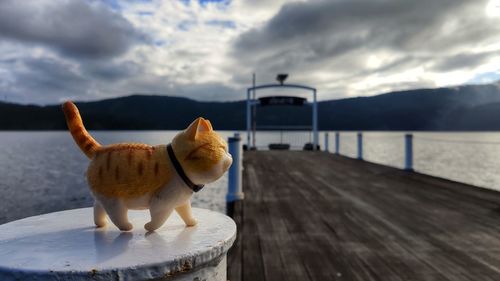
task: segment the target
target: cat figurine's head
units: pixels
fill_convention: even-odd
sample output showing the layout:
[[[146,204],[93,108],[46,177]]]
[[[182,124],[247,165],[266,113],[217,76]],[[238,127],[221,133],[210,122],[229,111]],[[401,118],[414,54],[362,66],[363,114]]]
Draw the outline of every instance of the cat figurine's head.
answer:
[[[210,183],[218,179],[228,170],[232,163],[232,158],[228,151],[227,142],[213,130],[211,123],[207,120],[200,117],[195,120],[189,127],[175,136],[172,142],[172,147],[175,152],[175,154],[190,180],[196,184],[205,184]]]

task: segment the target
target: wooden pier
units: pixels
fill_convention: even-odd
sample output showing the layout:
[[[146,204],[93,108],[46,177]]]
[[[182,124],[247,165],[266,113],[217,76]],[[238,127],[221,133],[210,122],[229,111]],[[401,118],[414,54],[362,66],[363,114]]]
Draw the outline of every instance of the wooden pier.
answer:
[[[238,237],[229,254],[228,265],[228,280],[233,281],[266,280],[270,281],[289,280],[378,280],[382,281],[403,280],[472,280],[477,281],[500,280],[500,193],[437,178],[321,152],[261,151],[251,151],[244,154],[243,184],[245,199],[236,204],[233,216],[238,226]]]

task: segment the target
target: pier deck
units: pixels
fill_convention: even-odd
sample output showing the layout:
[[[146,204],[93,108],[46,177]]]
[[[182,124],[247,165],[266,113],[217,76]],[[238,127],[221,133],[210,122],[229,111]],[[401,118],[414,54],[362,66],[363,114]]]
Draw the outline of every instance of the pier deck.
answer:
[[[500,193],[454,182],[321,152],[251,151],[244,154],[243,185],[246,199],[236,204],[233,216],[238,225],[238,238],[228,258],[228,279],[232,281],[266,280],[270,281],[289,280],[440,280],[500,280]]]

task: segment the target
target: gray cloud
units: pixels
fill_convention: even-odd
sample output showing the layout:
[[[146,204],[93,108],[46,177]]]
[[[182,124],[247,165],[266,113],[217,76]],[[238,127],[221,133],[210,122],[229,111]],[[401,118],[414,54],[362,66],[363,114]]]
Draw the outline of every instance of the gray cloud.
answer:
[[[353,49],[376,47],[383,47],[398,50],[405,50],[409,51],[430,48],[429,41],[441,41],[445,45],[445,39],[454,39],[453,43],[464,41],[470,44],[469,37],[483,39],[499,27],[493,27],[484,20],[484,16],[475,16],[460,19],[459,29],[444,33],[441,29],[450,16],[456,17],[468,8],[479,6],[484,10],[485,2],[481,7],[481,1],[474,1],[476,6],[470,5],[471,1],[461,0],[385,1],[359,0],[351,1],[324,1],[291,3],[284,6],[277,15],[273,18],[261,29],[254,29],[242,35],[235,44],[237,50],[246,51],[254,50],[263,51],[273,48],[287,47],[307,47],[319,56],[324,55],[328,56],[337,55]]]
[[[203,101],[224,100],[240,100],[244,98],[244,91],[226,86],[221,83],[199,83],[179,84],[172,80],[172,77],[164,76],[159,76],[150,74],[136,76],[127,80],[126,87],[130,93],[147,94],[154,94],[174,96],[184,97]]]
[[[418,66],[438,71],[447,71],[464,68],[472,69],[484,62],[494,54],[470,54],[471,49],[500,41],[500,20],[485,17],[486,0],[477,1],[461,0],[424,0],[420,1],[406,0],[327,0],[323,1],[287,3],[271,20],[261,27],[252,29],[241,35],[234,42],[232,52],[233,57],[262,75],[273,76],[278,70],[297,74],[298,79],[315,83],[315,78],[306,74],[310,72],[321,71],[330,75],[329,83],[343,83],[344,87],[369,75],[394,74]],[[368,56],[382,52],[393,56],[376,68],[367,67]],[[418,88],[418,82],[393,83],[394,87],[405,85]],[[428,85],[430,81],[420,81],[422,86]],[[330,86],[331,89],[341,89],[336,86]]]
[[[73,92],[77,89],[87,88],[86,87],[88,80],[82,77],[71,65],[59,62],[57,60],[49,59],[34,59],[30,58],[22,61],[22,70],[18,72],[17,79],[17,83],[23,85],[28,88],[35,89],[43,89],[54,92],[63,91],[69,91]]]
[[[103,58],[119,55],[128,50],[130,46],[144,38],[127,20],[120,15],[109,10],[102,5],[81,0],[31,1],[3,0],[0,4],[0,36],[6,38],[22,42],[40,44],[54,49],[66,55],[88,58]]]
[[[84,74],[89,77],[110,82],[117,81],[121,79],[126,79],[135,75],[139,75],[143,71],[142,66],[130,61],[123,62],[103,61],[86,61],[81,64],[81,68]]]
[[[7,83],[0,86],[0,93],[6,96],[11,100],[34,103],[43,103],[49,100],[56,103],[60,98],[70,95],[84,95],[91,84],[90,80],[82,76],[74,66],[69,63],[54,59],[44,58],[26,58],[22,59],[11,60],[0,63],[0,68],[6,68],[10,69],[13,79]]]
[[[116,62],[110,61],[102,62],[86,61],[79,63],[53,58],[37,58],[30,57],[18,59],[0,60],[0,70],[9,68],[11,79],[4,79],[0,85],[0,95],[6,96],[11,100],[16,100],[21,102],[48,103],[54,103],[66,98],[86,100],[116,96],[122,94],[129,94],[132,92],[122,92],[116,88],[117,84],[123,84],[125,88],[129,88],[128,79],[133,83],[144,78],[141,67],[132,62]]]
[[[234,89],[226,86],[220,83],[202,83],[198,84],[180,85],[175,87],[176,89],[169,94],[177,95],[192,98],[196,97],[197,100],[207,101],[222,100],[241,100],[246,98],[246,93],[238,89]]]
[[[497,55],[500,55],[500,52],[486,52],[482,53],[465,53],[449,56],[444,57],[436,62],[432,69],[443,72],[445,71],[456,70],[466,68],[479,66],[485,62],[490,58]]]

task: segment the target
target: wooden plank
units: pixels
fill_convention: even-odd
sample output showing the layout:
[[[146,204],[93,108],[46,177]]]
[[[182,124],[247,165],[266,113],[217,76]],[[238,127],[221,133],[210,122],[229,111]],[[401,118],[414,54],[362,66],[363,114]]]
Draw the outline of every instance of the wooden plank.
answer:
[[[263,257],[261,249],[261,238],[258,232],[258,226],[260,218],[258,211],[258,206],[255,206],[256,199],[259,195],[263,191],[256,186],[259,185],[259,178],[255,176],[255,167],[252,165],[246,165],[243,180],[246,184],[244,190],[246,196],[243,205],[243,210],[242,231],[244,239],[242,239],[242,280],[265,280]]]
[[[233,281],[241,281],[242,279],[242,238],[243,240],[242,229],[243,226],[242,223],[243,201],[238,201],[233,204],[233,209],[231,215],[235,222],[237,227],[237,236],[233,246],[228,252],[227,270],[227,274],[228,280]]]
[[[303,253],[298,250],[295,246],[295,242],[287,227],[287,217],[283,217],[283,213],[278,210],[278,204],[284,200],[283,198],[288,198],[293,194],[291,189],[283,189],[281,185],[288,181],[284,176],[282,167],[277,167],[273,165],[268,165],[265,170],[265,174],[260,175],[263,179],[272,174],[274,186],[266,180],[267,187],[262,194],[261,199],[258,203],[264,210],[263,216],[264,222],[260,228],[260,234],[266,237],[271,242],[265,250],[265,254],[264,265],[266,269],[266,280],[309,280],[309,276],[303,265]]]
[[[280,151],[253,151],[244,153],[244,190],[246,198],[234,218],[241,234],[229,256],[229,280],[500,280],[500,193],[450,181],[325,153]]]

